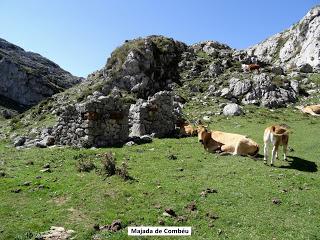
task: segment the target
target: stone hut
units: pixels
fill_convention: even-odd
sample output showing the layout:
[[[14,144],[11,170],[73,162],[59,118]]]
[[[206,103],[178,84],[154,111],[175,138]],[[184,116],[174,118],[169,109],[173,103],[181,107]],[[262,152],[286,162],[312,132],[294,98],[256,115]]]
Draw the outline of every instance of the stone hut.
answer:
[[[174,108],[173,94],[169,91],[161,91],[146,100],[142,99],[138,99],[136,103],[130,106],[121,95],[95,96],[91,96],[86,102],[66,106],[59,117],[58,124],[54,127],[53,134],[55,140],[55,144],[68,145],[82,147],[97,147],[116,146],[123,145],[131,136],[139,137],[148,134],[152,134],[156,137],[164,137],[169,136],[174,132],[176,119]]]
[[[129,134],[128,116],[129,114],[129,105],[119,96],[108,95],[108,96],[93,97],[86,102],[67,106],[59,117],[59,121],[54,131],[55,140],[56,144],[69,145],[83,147],[97,147],[121,145],[126,142]]]

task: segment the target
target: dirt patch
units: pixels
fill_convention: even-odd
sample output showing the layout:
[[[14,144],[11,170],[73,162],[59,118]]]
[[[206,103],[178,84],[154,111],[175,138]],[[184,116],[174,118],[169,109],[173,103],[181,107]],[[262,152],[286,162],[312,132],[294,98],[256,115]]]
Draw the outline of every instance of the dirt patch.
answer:
[[[64,196],[60,196],[56,197],[49,201],[52,202],[57,205],[60,206],[64,205],[69,199],[69,197]]]
[[[66,209],[70,212],[70,221],[73,222],[79,222],[83,221],[87,219],[87,216],[80,211],[80,210],[72,208],[68,208],[70,209]]]

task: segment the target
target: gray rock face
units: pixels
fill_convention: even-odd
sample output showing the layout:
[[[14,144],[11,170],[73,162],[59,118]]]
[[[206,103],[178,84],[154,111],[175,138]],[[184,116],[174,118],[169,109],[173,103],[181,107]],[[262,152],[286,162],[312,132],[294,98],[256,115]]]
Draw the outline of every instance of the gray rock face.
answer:
[[[297,81],[284,85],[281,87],[275,85],[272,81],[272,77],[264,73],[254,76],[251,90],[242,98],[242,104],[255,104],[264,106],[270,108],[284,107],[288,103],[297,101],[298,93],[299,86]]]
[[[283,84],[283,86],[278,86],[272,81],[275,76],[269,75],[265,73],[261,73],[263,74],[253,75],[252,79],[241,80],[237,78],[231,78],[229,81],[229,88],[223,88],[221,91],[221,97],[228,99],[235,103],[242,102],[242,104],[252,104],[264,106],[270,108],[284,107],[288,103],[292,103],[296,101],[298,97],[299,91],[299,85],[298,81],[293,80],[288,83]]]
[[[237,97],[241,96],[247,93],[248,93],[251,88],[251,84],[252,85],[250,80],[242,80],[235,78],[231,78],[229,81],[229,90],[232,96]]]
[[[246,50],[251,55],[257,55],[259,59],[265,62],[281,64],[286,69],[299,68],[308,63],[313,69],[309,67],[307,69],[307,73],[313,70],[320,71],[320,47],[319,49],[320,41],[320,6],[316,6],[307,13],[305,17],[301,19],[298,23],[292,26],[287,30],[281,33],[279,33],[252,47]],[[304,67],[302,67],[303,71]]]
[[[219,63],[212,63],[209,67],[209,76],[216,77],[222,73],[223,73],[223,66]]]
[[[115,87],[128,92],[137,94],[137,98],[147,99],[150,95],[151,96],[160,91],[167,90],[171,90],[171,86],[173,83],[180,84],[180,77],[177,71],[182,52],[186,50],[187,46],[180,42],[160,36],[150,36],[150,37],[132,40],[126,43],[117,50],[113,52],[104,69],[100,70],[108,73],[108,84],[103,88],[103,92],[106,96]],[[130,47],[131,45],[131,50],[125,50]]]
[[[32,106],[44,99],[54,94],[72,86],[80,82],[83,79],[73,76],[62,69],[56,64],[38,54],[24,51],[23,49],[0,38],[0,95],[10,99],[24,106]]]
[[[227,104],[223,109],[223,115],[230,116],[238,116],[244,114],[243,111],[239,105],[234,103],[230,103],[232,104]]]

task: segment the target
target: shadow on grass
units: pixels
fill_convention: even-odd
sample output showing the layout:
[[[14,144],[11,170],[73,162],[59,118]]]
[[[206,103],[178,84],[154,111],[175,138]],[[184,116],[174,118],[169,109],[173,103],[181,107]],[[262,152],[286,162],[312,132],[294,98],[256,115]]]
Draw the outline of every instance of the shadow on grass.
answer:
[[[298,157],[292,156],[288,156],[288,160],[289,166],[282,166],[279,168],[295,169],[300,171],[309,172],[316,172],[318,171],[317,166],[314,162],[303,159]]]

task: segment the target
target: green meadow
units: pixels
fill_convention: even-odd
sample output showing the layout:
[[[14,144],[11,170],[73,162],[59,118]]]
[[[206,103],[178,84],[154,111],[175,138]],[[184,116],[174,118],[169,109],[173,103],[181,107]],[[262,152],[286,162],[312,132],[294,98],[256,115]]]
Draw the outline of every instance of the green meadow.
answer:
[[[320,176],[319,172],[320,160],[320,119],[304,115],[292,108],[273,110],[252,108],[247,107],[247,115],[240,117],[212,116],[209,128],[248,135],[260,144],[260,155],[256,158],[236,156],[223,156],[207,153],[199,143],[197,137],[174,139],[176,138],[155,139],[152,143],[121,148],[79,149],[69,147],[41,149],[37,148],[18,150],[4,140],[0,145],[0,239],[32,239],[52,226],[61,226],[75,231],[74,239],[140,239],[139,237],[127,237],[127,226],[192,226],[192,236],[184,239],[320,239]],[[288,161],[283,161],[281,150],[273,168],[263,163],[263,130],[272,123],[284,123],[290,126]],[[124,160],[127,164],[129,178],[125,180],[117,175],[107,177],[102,168],[102,153],[113,152],[118,168]],[[98,231],[94,230],[93,225],[108,225],[119,218],[123,228],[118,232]],[[79,172],[79,159],[92,164],[96,167],[88,172]],[[165,208],[172,208],[178,217],[163,216]],[[142,239],[177,239],[181,237],[141,237]],[[49,164],[51,172],[41,172],[44,166]],[[195,206],[191,209],[187,207],[191,203]]]

